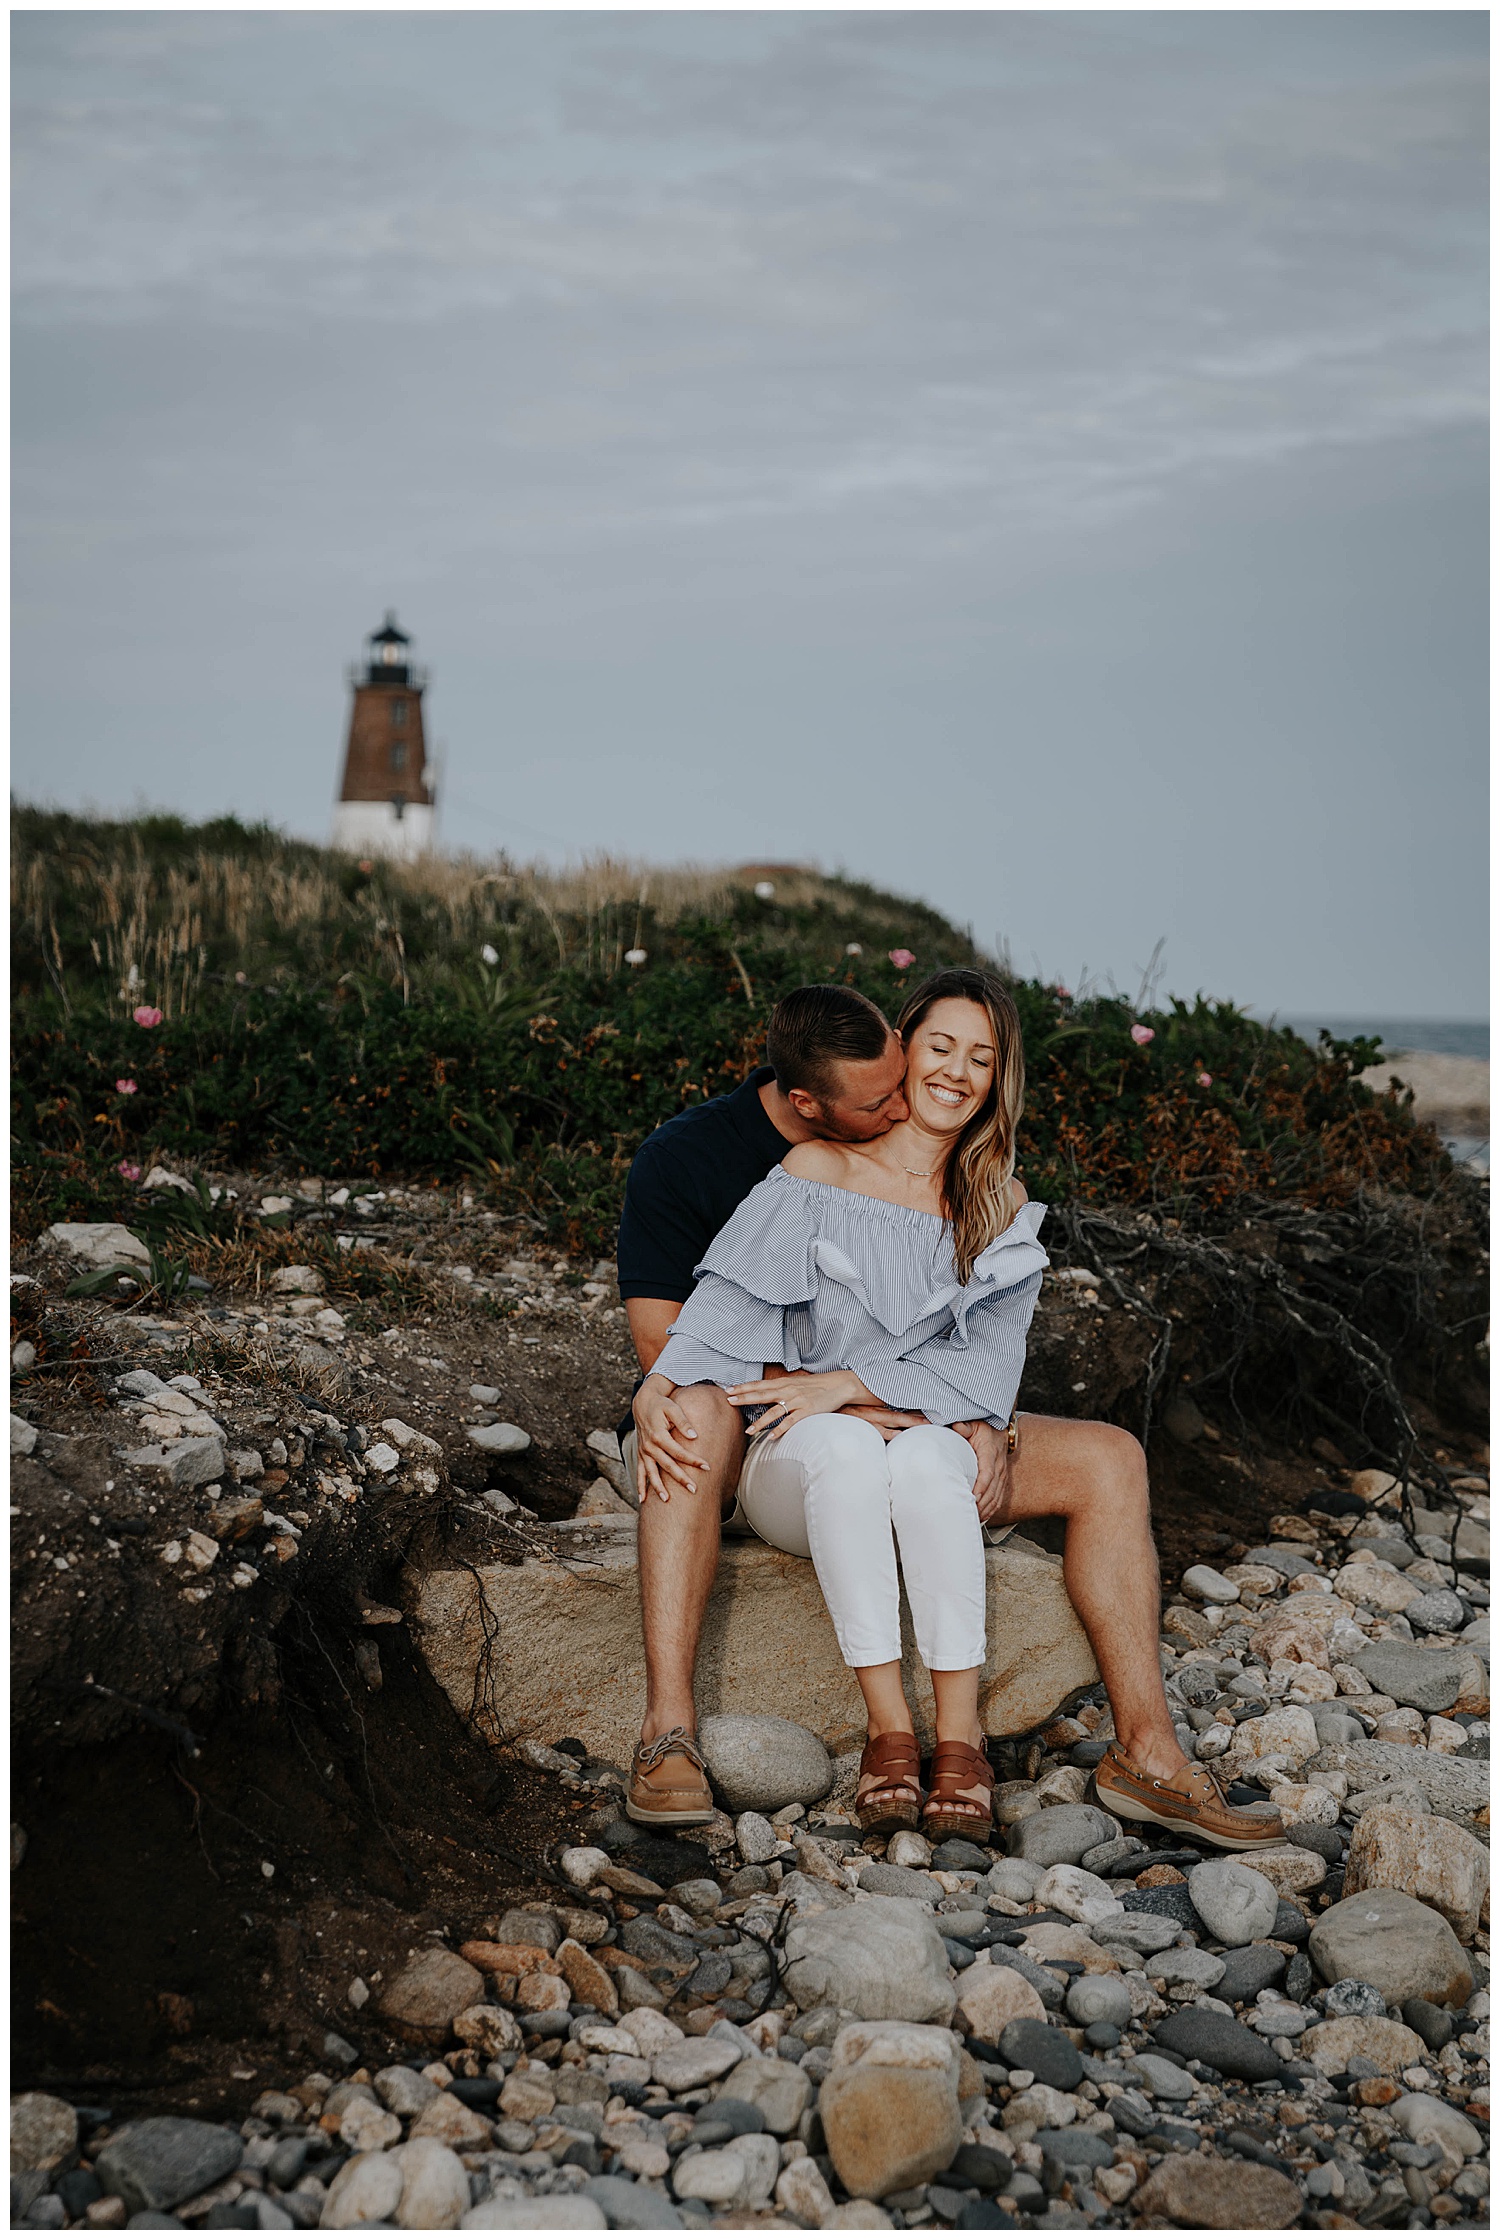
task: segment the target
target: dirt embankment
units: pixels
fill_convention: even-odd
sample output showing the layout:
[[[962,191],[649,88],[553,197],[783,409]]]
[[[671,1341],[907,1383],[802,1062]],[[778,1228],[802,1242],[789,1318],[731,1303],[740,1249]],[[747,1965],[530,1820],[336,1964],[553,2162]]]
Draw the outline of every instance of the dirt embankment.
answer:
[[[480,1496],[493,1491],[548,1521],[571,1514],[597,1470],[586,1436],[618,1420],[635,1367],[607,1268],[563,1262],[458,1194],[352,1191],[336,1209],[320,1185],[222,1175],[243,1201],[292,1200],[263,1254],[226,1254],[211,1287],[175,1304],[65,1296],[77,1263],[30,1239],[16,1253],[13,1505],[17,2079],[132,2108],[155,2105],[240,2114],[293,2052],[318,2057],[325,2030],[356,2028],[349,1984],[379,1985],[426,1930],[477,1932],[506,1903],[544,1895],[556,1878],[550,1860],[596,1797],[489,1754],[474,1741],[411,1650],[396,1602],[401,1563],[414,1551],[493,1553],[516,1532]],[[1169,1584],[1185,1562],[1263,1538],[1271,1514],[1297,1506],[1365,1457],[1254,1437],[1206,1390],[1151,1440],[1159,1535]],[[1035,1321],[1024,1399],[1034,1410],[1138,1423],[1170,1312],[1075,1269],[1047,1282]],[[391,1276],[374,1300],[343,1294],[319,1241]],[[206,1477],[173,1461],[172,1413],[223,1461]],[[1160,1402],[1202,1374],[1201,1357],[1182,1330]],[[472,1436],[508,1422],[530,1435],[525,1452],[497,1455]],[[323,1289],[280,1288],[302,1248],[316,1278]],[[367,2056],[384,2051],[378,2025],[358,2019]]]

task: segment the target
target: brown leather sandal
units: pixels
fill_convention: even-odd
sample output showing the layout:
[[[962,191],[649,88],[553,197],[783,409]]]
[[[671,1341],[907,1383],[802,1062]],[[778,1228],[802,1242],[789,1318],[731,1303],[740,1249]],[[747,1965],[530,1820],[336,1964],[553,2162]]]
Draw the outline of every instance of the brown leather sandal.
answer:
[[[888,1835],[904,1829],[917,1829],[924,1795],[920,1783],[920,1756],[914,1734],[895,1732],[869,1738],[861,1757],[859,1776],[875,1776],[875,1785],[856,1801],[856,1815],[865,1834]]]
[[[924,1834],[933,1839],[960,1837],[986,1842],[992,1825],[994,1774],[986,1753],[960,1741],[941,1741],[935,1746],[930,1765],[932,1788],[920,1822]],[[986,1794],[983,1803],[967,1798],[960,1792],[982,1786]]]

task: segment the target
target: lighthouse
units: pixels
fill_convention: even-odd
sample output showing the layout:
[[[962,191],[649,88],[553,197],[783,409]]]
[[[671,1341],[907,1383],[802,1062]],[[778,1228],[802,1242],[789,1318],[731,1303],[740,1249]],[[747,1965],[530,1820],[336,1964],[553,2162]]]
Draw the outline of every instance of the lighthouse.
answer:
[[[353,692],[340,796],[334,810],[332,844],[351,853],[411,860],[433,847],[435,799],[425,754],[423,696],[428,677],[410,659],[411,640],[388,611],[382,627],[366,638],[363,660],[349,672]]]

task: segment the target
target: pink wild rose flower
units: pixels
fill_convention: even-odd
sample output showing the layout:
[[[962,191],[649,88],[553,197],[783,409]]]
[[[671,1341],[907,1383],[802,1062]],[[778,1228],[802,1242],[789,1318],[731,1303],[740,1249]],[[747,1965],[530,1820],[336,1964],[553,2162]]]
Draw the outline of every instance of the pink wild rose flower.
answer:
[[[896,968],[903,971],[911,967],[917,961],[914,953],[904,948],[898,947],[889,952],[889,959]]]
[[[1139,1046],[1146,1046],[1154,1040],[1155,1030],[1138,1023],[1132,1025],[1130,1031],[1132,1040]]]
[[[142,1171],[140,1165],[127,1160],[119,1162],[117,1171],[126,1181],[134,1183],[140,1180]]]
[[[153,1028],[162,1024],[163,1014],[160,1009],[147,1005],[137,1006],[132,1015],[135,1023],[144,1028]]]
[[[137,1093],[137,1082],[127,1077],[116,1080],[114,1087],[119,1094],[127,1096]]]
[[[1205,1071],[1199,1073],[1197,1078],[1199,1085],[1206,1088],[1212,1085],[1213,1077],[1210,1073]]]

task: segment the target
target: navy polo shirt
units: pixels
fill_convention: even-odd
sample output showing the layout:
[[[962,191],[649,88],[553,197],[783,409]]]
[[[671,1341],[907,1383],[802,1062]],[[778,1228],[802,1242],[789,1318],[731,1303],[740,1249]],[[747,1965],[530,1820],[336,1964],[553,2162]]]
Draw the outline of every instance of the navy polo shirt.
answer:
[[[768,1118],[758,1092],[775,1077],[771,1066],[761,1066],[737,1090],[681,1111],[656,1129],[641,1145],[630,1168],[618,1241],[619,1295],[685,1302],[694,1288],[694,1272],[711,1242],[752,1189],[784,1158],[790,1143]]]

